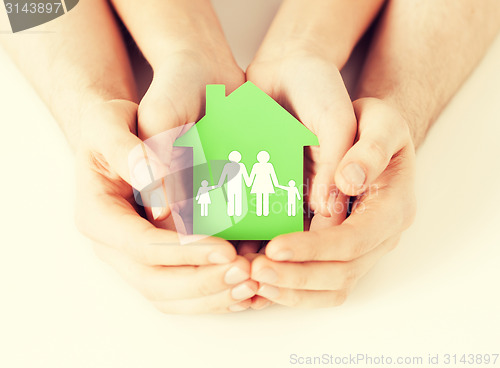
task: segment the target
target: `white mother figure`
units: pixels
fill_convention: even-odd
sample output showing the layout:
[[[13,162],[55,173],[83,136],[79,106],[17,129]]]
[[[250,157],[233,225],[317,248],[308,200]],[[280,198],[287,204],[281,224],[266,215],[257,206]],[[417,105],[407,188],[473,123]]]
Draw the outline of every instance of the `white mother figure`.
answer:
[[[275,193],[274,187],[279,185],[273,165],[269,162],[270,156],[267,151],[260,151],[257,156],[258,163],[255,163],[252,168],[249,181],[246,181],[247,186],[252,185],[251,193],[256,195],[256,212],[257,216],[269,216],[269,194]]]

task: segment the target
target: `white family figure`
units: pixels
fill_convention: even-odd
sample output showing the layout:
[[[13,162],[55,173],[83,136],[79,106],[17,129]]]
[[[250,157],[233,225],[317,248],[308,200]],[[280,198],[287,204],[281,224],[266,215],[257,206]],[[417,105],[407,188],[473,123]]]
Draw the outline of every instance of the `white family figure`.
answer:
[[[221,174],[217,187],[222,187],[227,177],[227,212],[228,216],[242,216],[242,197],[243,187],[242,189],[243,180],[247,185],[249,179],[245,165],[240,163],[241,155],[238,151],[232,151],[227,158],[231,161],[225,165]]]
[[[216,188],[216,186],[208,186],[208,181],[204,179],[201,183],[201,186],[198,191],[195,199],[199,202],[196,202],[201,205],[201,216],[203,217],[208,216],[208,206],[211,202],[209,191]]]
[[[197,194],[196,199],[201,206],[201,216],[208,216],[208,205],[211,203],[209,191],[216,188],[220,188],[227,179],[227,212],[228,216],[242,216],[242,205],[243,181],[247,187],[251,187],[251,193],[256,195],[256,212],[257,216],[269,216],[269,195],[275,192],[275,187],[288,191],[288,216],[296,216],[296,198],[300,200],[300,195],[298,189],[295,185],[295,181],[290,180],[287,187],[279,185],[274,166],[269,162],[270,156],[267,151],[260,151],[257,155],[257,162],[252,167],[250,175],[249,176],[245,165],[241,162],[241,154],[237,151],[232,151],[228,157],[230,162],[224,165],[220,178],[216,186],[208,186],[208,180],[203,180]]]
[[[296,199],[300,200],[301,198],[298,189],[295,185],[295,181],[291,179],[288,183],[288,186],[276,186],[280,188],[287,191],[288,199],[288,203],[287,210],[288,216],[296,216]]]
[[[266,151],[262,151],[257,154],[258,163],[253,165],[248,183],[246,180],[247,186],[252,186],[251,193],[256,195],[256,212],[257,216],[269,216],[269,194],[275,193],[274,188],[279,186],[274,167],[269,161],[270,157],[269,153]]]

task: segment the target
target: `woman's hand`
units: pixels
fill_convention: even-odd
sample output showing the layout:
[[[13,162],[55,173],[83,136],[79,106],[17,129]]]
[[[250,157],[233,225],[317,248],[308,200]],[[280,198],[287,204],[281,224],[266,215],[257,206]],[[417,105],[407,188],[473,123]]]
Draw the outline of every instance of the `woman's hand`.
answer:
[[[298,50],[290,55],[267,55],[260,52],[247,71],[247,78],[272,97],[293,114],[318,137],[320,147],[311,147],[307,156],[305,167],[307,171],[306,185],[310,190],[308,201],[310,209],[327,217],[332,217],[338,224],[345,218],[346,208],[339,212],[334,206],[337,191],[334,184],[334,174],[341,159],[353,143],[356,131],[356,122],[351,101],[338,69],[332,61],[322,55],[306,51]],[[307,185],[312,182],[312,186]]]
[[[95,249],[98,255],[165,313],[219,313],[244,310],[250,306],[250,299],[257,291],[257,283],[249,279],[250,266],[249,261],[236,255],[234,248],[229,242],[215,238],[193,239],[187,244],[179,245],[180,237],[175,231],[157,228],[139,215],[131,184],[144,181],[143,177],[134,177],[134,173],[144,173],[144,168],[129,167],[131,162],[144,166],[144,159],[139,156],[146,151],[150,159],[159,161],[154,153],[134,134],[138,105],[121,99],[96,105],[87,112],[82,120],[82,139],[77,154],[77,225],[84,234],[95,241]],[[155,177],[165,173],[159,164],[153,167]]]
[[[136,2],[125,0],[112,0],[113,5],[137,43],[143,54],[153,68],[154,74],[152,83],[139,105],[137,135],[165,162],[169,162],[173,143],[178,134],[174,133],[177,127],[198,121],[204,113],[206,84],[226,84],[226,93],[230,93],[241,85],[245,80],[243,71],[236,63],[210,1],[202,0],[179,1],[175,0],[151,0]],[[170,211],[167,207],[165,197],[155,200],[160,204],[146,209],[147,217],[157,226],[164,226],[164,221],[169,215]],[[158,197],[165,191],[158,191]],[[155,176],[154,180],[161,179]]]
[[[406,122],[397,111],[382,101],[371,98],[364,98],[353,102],[358,122],[358,140],[342,159],[335,174],[336,183],[341,191],[349,195],[358,195],[351,214],[340,226],[335,226],[334,220],[319,214],[314,216],[309,231],[280,236],[270,241],[265,250],[266,256],[260,255],[253,260],[251,278],[259,282],[260,286],[255,300],[262,304],[262,297],[274,302],[289,306],[310,307],[327,307],[341,304],[360,278],[372,268],[378,260],[397,245],[400,235],[413,221],[416,205],[414,194],[414,148]],[[348,171],[359,173],[355,182],[344,177],[343,172],[350,164],[355,166]]]
[[[244,75],[242,71],[229,56],[221,60],[216,57],[217,52],[213,50],[204,52],[203,45],[193,45],[191,50],[185,50],[181,52],[174,52],[163,61],[162,65],[156,68],[152,83],[139,105],[138,116],[138,136],[159,156],[161,161],[166,162],[171,161],[171,152],[174,141],[178,136],[178,127],[198,121],[204,113],[206,84],[225,84],[229,94],[244,82]],[[158,205],[151,207],[146,207],[148,218],[156,225],[160,227],[170,212],[166,205]],[[166,202],[163,197],[158,203],[165,204]],[[159,196],[166,191],[158,191]],[[155,181],[161,177],[154,177]]]

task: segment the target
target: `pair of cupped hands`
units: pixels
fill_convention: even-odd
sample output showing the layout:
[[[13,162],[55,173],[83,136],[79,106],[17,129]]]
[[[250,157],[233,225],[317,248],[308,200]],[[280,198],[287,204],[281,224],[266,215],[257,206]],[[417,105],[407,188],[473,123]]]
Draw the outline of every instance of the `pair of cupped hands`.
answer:
[[[96,253],[134,287],[147,297],[158,309],[166,313],[222,313],[264,308],[274,303],[296,307],[327,307],[341,305],[356,284],[382,257],[396,246],[402,232],[413,220],[415,209],[413,189],[415,152],[408,126],[397,110],[382,100],[368,97],[351,101],[337,67],[320,55],[304,52],[288,57],[258,55],[244,74],[231,57],[222,59],[213,54],[186,50],[171,54],[161,66],[153,65],[154,77],[147,93],[139,104],[132,101],[112,100],[94,105],[83,113],[81,138],[77,152],[77,227],[94,242]],[[173,224],[170,207],[145,207],[145,216],[134,198],[133,187],[148,186],[148,179],[159,180],[164,174],[161,164],[151,154],[148,171],[140,161],[137,168],[130,167],[130,152],[144,146],[144,141],[160,133],[198,120],[203,110],[206,84],[224,84],[229,94],[247,80],[251,81],[286,108],[318,137],[320,146],[311,148],[305,162],[308,178],[313,181],[306,198],[314,213],[306,231],[276,237],[259,253],[260,243],[240,241],[233,244],[217,237],[194,238],[182,244]],[[350,196],[356,197],[350,216],[345,218]]]

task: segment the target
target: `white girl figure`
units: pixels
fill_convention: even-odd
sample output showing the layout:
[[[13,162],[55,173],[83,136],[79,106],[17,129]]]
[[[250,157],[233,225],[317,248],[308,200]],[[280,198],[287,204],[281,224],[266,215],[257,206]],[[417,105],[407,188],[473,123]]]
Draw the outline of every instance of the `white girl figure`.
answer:
[[[294,180],[290,180],[288,183],[288,186],[276,186],[282,189],[287,191],[288,197],[288,216],[296,216],[296,199],[300,200],[301,198],[298,189],[295,185],[296,184]]]
[[[260,151],[257,156],[258,163],[254,164],[251,171],[250,177],[248,182],[246,181],[247,186],[252,185],[251,193],[256,195],[256,212],[257,216],[269,216],[269,194],[275,193],[274,187],[279,185],[273,165],[269,162],[270,156],[267,151]]]
[[[201,186],[198,191],[196,197],[197,203],[201,205],[201,216],[203,217],[208,216],[208,206],[211,202],[209,191],[217,187],[215,186],[208,186],[208,181],[204,179],[201,183]]]

